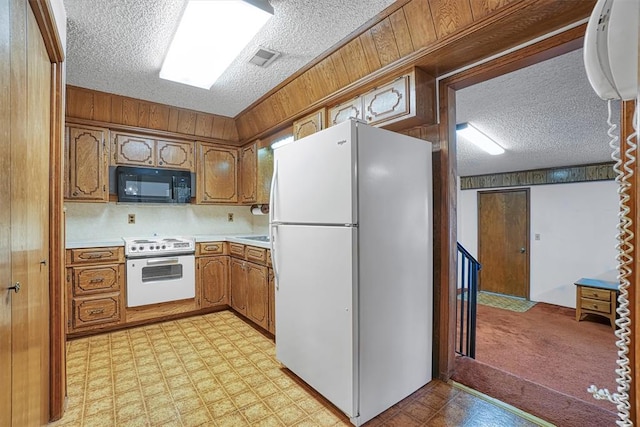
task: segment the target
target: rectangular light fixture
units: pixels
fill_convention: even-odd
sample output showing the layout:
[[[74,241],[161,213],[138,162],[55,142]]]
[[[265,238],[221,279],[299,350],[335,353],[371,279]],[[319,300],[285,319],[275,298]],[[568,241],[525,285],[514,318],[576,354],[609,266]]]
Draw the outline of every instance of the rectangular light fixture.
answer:
[[[486,135],[469,123],[463,123],[456,125],[456,131],[457,137],[461,137],[492,155],[497,155],[502,154],[506,151],[502,147]]]
[[[189,0],[163,63],[160,73],[160,78],[206,89],[210,88],[273,14],[273,10],[266,0]]]

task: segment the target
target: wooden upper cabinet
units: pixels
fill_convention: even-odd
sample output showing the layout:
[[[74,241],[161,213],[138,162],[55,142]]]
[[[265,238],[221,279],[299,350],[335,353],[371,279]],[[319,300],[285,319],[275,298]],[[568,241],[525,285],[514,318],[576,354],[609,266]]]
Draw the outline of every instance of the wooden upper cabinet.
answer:
[[[333,126],[350,118],[356,118],[364,120],[370,125],[383,127],[392,130],[400,130],[416,126],[435,123],[435,79],[419,68],[414,68],[407,73],[383,84],[367,92],[334,107],[329,110],[329,126]]]
[[[314,113],[304,117],[298,120],[293,122],[293,130],[294,140],[300,139],[317,132],[325,128],[325,119],[326,115],[325,108],[321,108],[321,109]]]
[[[257,159],[256,198],[256,204],[270,204],[270,191],[274,165],[273,150],[270,145],[258,148]]]
[[[152,139],[136,135],[117,133],[114,132],[112,138],[113,142],[112,147],[114,165],[129,165],[150,167],[155,165],[155,141]]]
[[[329,122],[328,126],[333,126],[352,118],[363,119],[363,111],[362,98],[359,96],[334,107],[329,110]]]
[[[363,97],[364,116],[367,123],[373,125],[390,120],[409,113],[410,104],[409,89],[409,76],[405,75],[375,90],[364,95]]]
[[[238,150],[234,149],[220,147],[216,145],[201,142],[197,142],[198,159],[197,164],[197,186],[196,197],[197,203],[238,203]]]
[[[174,169],[187,169],[191,171],[195,171],[194,164],[194,160],[193,143],[187,142],[157,140],[156,142],[157,162],[157,167],[164,167]]]
[[[189,141],[181,141],[159,140],[139,135],[113,132],[112,141],[112,151],[113,149],[112,161],[114,165],[127,165],[164,168],[173,169],[186,169],[194,172],[194,158],[193,143]]]
[[[254,143],[246,147],[245,147],[240,150],[241,156],[241,178],[240,203],[256,203],[257,197],[257,143]]]
[[[108,202],[108,147],[107,143],[108,129],[93,127],[72,125],[65,128],[65,155],[66,159],[65,172],[65,199],[71,201],[96,202]]]

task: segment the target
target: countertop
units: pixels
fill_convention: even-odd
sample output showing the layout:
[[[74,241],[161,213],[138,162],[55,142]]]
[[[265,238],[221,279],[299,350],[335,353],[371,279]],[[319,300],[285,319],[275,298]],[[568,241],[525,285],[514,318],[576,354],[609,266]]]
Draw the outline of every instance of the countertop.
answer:
[[[226,241],[270,249],[270,243],[266,242],[243,238],[245,237],[260,236],[260,234],[244,234],[231,234],[227,235],[217,234],[209,234],[195,235],[196,242],[199,243],[203,242]],[[124,241],[120,238],[115,239],[93,240],[71,241],[66,241],[66,249],[88,248],[101,247],[124,246]]]

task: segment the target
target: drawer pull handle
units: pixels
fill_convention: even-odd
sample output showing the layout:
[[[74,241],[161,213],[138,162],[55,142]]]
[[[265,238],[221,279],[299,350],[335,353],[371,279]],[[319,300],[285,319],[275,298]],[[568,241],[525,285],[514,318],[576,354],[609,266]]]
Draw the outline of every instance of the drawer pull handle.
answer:
[[[91,259],[102,258],[104,254],[105,253],[94,253],[92,254],[88,254],[88,258]]]
[[[104,282],[104,278],[94,278],[96,279],[92,279],[88,282],[93,283],[97,283]]]
[[[88,312],[89,315],[93,315],[100,314],[104,313],[104,308],[100,309],[96,309],[90,310]]]
[[[211,246],[206,246],[205,249],[208,250],[215,250],[215,251],[219,250],[219,245],[209,245]]]

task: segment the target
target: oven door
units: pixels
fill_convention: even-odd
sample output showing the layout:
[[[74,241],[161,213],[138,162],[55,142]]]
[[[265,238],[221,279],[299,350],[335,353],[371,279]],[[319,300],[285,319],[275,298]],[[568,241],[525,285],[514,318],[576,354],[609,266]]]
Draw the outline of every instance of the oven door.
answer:
[[[157,303],[195,298],[195,259],[194,255],[182,255],[151,258],[127,259],[127,307],[133,307]]]

